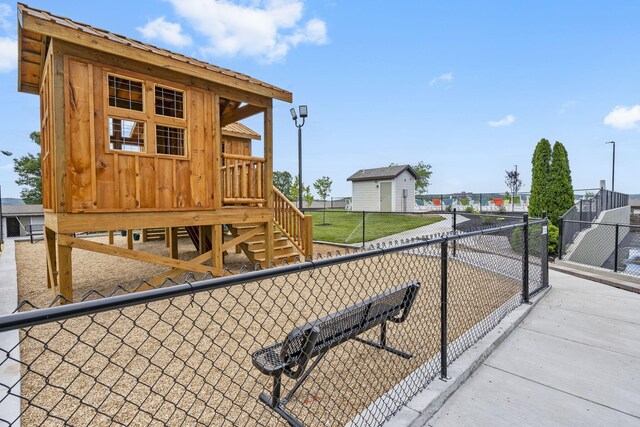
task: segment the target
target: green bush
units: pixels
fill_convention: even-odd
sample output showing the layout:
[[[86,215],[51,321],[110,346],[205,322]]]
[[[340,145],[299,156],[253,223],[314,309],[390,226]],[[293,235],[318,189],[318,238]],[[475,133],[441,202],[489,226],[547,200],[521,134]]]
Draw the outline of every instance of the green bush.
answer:
[[[541,225],[530,226],[529,243],[529,254],[533,256],[540,257],[542,248],[541,249],[542,243]],[[548,255],[556,255],[557,253],[559,230],[558,228],[549,222],[548,227]],[[509,240],[511,246],[516,252],[521,252],[523,244],[522,228],[515,228]]]
[[[471,213],[471,214],[475,213],[475,211],[473,207],[474,206],[466,206],[464,210],[467,213]]]
[[[506,213],[507,211],[505,206],[503,205],[501,205],[498,210],[499,213]]]
[[[446,212],[452,212],[452,205],[447,205],[445,209]]]

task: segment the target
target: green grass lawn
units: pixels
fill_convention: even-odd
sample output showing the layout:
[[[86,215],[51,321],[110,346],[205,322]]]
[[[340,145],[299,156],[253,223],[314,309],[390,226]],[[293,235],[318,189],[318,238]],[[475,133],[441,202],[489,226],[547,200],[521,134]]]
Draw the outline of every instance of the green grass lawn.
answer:
[[[338,243],[355,243],[362,242],[363,223],[363,216],[361,212],[336,211],[326,211],[326,225],[322,225],[323,221],[323,212],[307,212],[313,216],[313,239],[323,241]],[[427,225],[443,220],[441,216],[431,215],[419,215],[384,213],[367,213],[365,217],[365,240],[369,241],[408,230]]]

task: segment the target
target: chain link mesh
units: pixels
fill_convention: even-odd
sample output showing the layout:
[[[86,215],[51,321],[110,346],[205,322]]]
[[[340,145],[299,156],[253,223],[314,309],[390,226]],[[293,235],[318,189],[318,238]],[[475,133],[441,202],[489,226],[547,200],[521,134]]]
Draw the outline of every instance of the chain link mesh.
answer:
[[[565,220],[562,225],[565,230],[569,224],[570,228],[580,228],[581,230],[571,241],[567,246],[563,247],[563,261],[595,267],[635,276],[640,276],[640,226],[624,224],[597,223],[569,221]]]
[[[62,311],[61,320],[47,321],[31,326],[2,327],[22,312],[0,318],[0,370],[14,370],[13,381],[0,376],[0,425],[51,425],[288,425],[280,415],[258,400],[260,393],[271,394],[273,378],[260,372],[252,363],[252,353],[283,341],[296,327],[339,312],[405,283],[420,281],[420,288],[407,319],[400,323],[386,322],[386,346],[412,355],[408,360],[392,352],[351,339],[330,349],[292,396],[281,402],[286,411],[305,425],[381,425],[440,373],[441,301],[441,276],[442,256],[440,240],[409,240],[393,246],[384,242],[367,251],[224,278],[192,282],[139,294],[142,302],[122,308],[114,308],[117,297],[100,298],[96,292],[85,297],[93,301],[45,309]],[[446,324],[448,364],[490,331],[502,318],[522,302],[523,241],[520,225],[447,238],[447,279],[448,315]],[[534,221],[529,228],[529,279],[531,292],[546,286],[543,248],[543,223]],[[359,339],[382,342],[381,329],[377,327],[360,332]],[[92,303],[106,304],[106,311],[79,314],[80,307]],[[282,376],[283,397],[292,390],[297,380]],[[185,288],[188,295],[163,298],[160,292]],[[21,311],[33,308],[23,302]],[[14,334],[16,343],[6,334]]]

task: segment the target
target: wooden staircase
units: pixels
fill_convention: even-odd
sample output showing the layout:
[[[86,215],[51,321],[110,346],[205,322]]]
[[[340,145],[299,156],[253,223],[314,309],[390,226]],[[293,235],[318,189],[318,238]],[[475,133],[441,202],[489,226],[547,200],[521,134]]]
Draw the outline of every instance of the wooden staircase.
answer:
[[[274,205],[273,222],[273,230],[268,231],[273,233],[273,257],[272,262],[277,266],[286,263],[292,263],[298,260],[304,261],[313,255],[312,230],[312,217],[301,212],[279,191],[273,186]],[[223,242],[221,252],[228,251],[235,247],[241,249],[248,258],[252,266],[258,264],[263,268],[268,268],[270,263],[266,262],[266,244],[265,223],[253,223],[251,224],[226,224],[226,228],[230,231],[232,238]],[[212,251],[210,236],[208,234],[202,248],[200,244],[200,233],[198,227],[194,226],[179,227],[179,232],[190,237],[197,250]],[[164,237],[164,229],[147,229],[145,234],[148,239]]]
[[[299,259],[304,258],[296,249],[286,236],[279,230],[275,228],[273,229],[274,253],[273,262],[277,265],[281,265],[285,262],[292,263]],[[238,245],[249,259],[251,265],[259,264],[263,268],[267,268],[268,266],[265,260],[265,231],[260,231],[242,242]],[[233,237],[236,238],[253,231],[262,224],[231,224],[226,226],[230,231]]]

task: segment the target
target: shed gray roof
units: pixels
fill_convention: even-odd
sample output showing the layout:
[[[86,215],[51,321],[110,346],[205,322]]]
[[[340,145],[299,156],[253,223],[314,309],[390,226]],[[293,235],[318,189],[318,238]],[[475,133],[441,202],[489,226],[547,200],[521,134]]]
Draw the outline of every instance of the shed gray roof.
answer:
[[[13,216],[40,216],[44,215],[43,209],[43,205],[39,204],[40,205],[2,205],[2,216],[6,217]]]
[[[409,165],[398,165],[396,166],[392,166],[379,168],[365,169],[361,169],[346,179],[349,181],[364,181],[388,179],[392,179],[396,177],[406,170],[414,176],[417,180],[419,177],[415,170]]]

